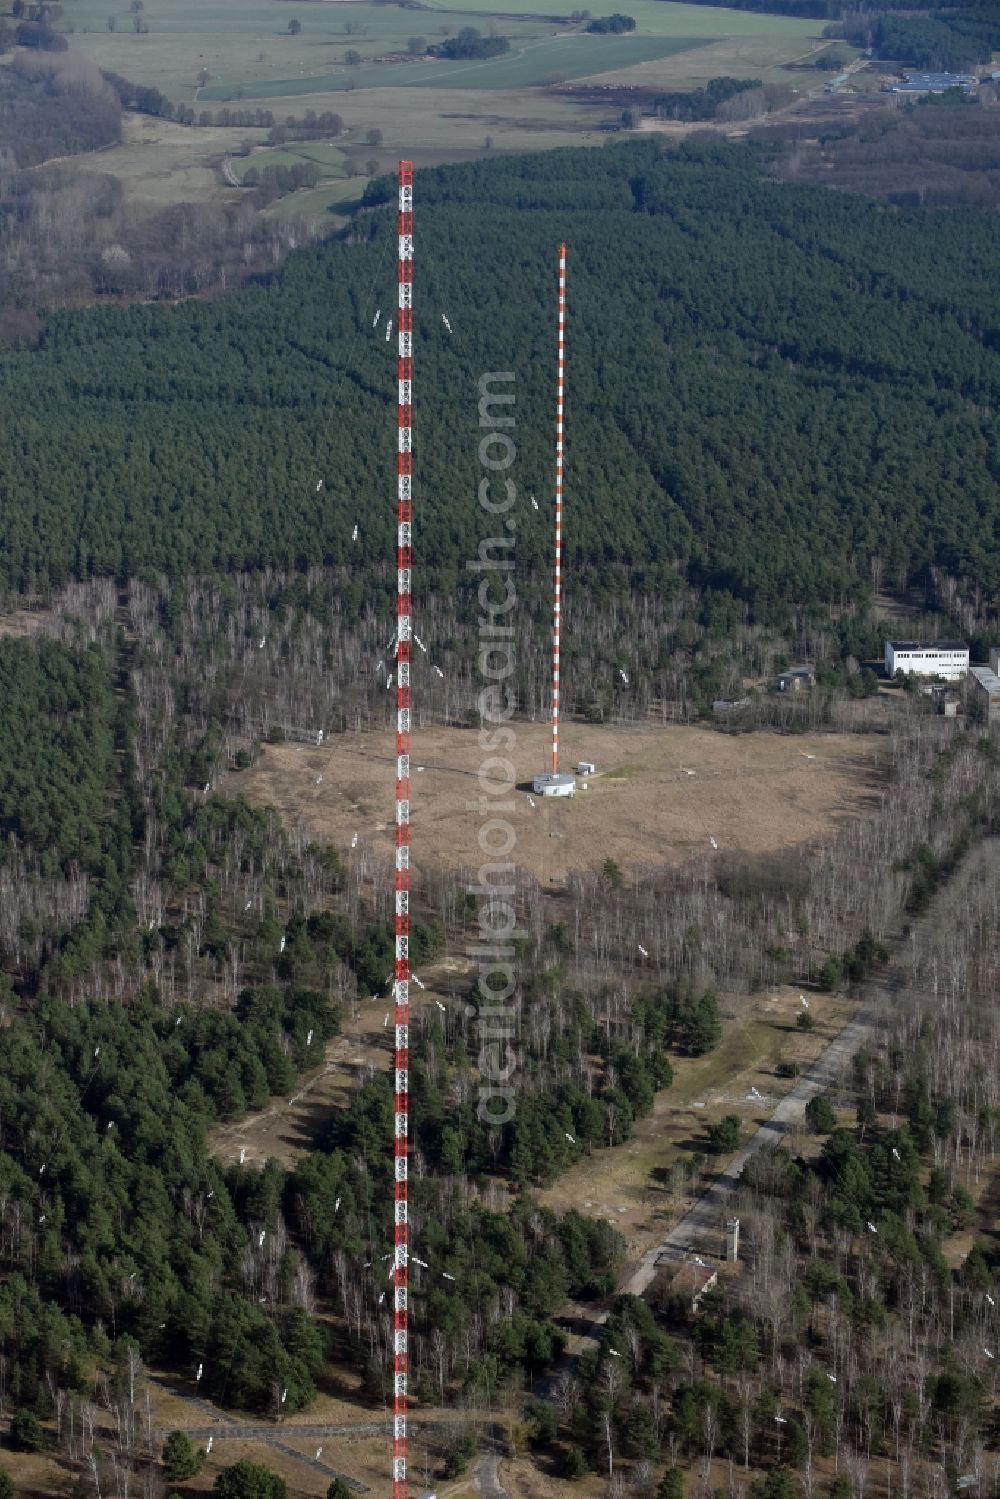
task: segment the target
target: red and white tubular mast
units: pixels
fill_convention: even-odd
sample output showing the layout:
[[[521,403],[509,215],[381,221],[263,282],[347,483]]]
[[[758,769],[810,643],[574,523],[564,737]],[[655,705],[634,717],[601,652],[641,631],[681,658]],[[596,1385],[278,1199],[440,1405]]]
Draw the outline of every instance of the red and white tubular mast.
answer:
[[[412,162],[400,161],[398,172],[398,297],[397,320],[398,354],[397,549],[395,895],[394,1017],[395,1021],[394,1138],[395,1181],[394,1200],[393,1425],[393,1499],[407,1499],[408,1264],[409,1252],[408,1192],[409,1093],[408,1088],[409,988],[410,805],[412,501]]]
[[[552,718],[552,775],[558,774],[558,745],[560,690],[561,565],[564,431],[564,367],[565,333],[566,246],[562,243],[559,247],[557,394],[556,399],[555,486],[555,562],[554,585]]]

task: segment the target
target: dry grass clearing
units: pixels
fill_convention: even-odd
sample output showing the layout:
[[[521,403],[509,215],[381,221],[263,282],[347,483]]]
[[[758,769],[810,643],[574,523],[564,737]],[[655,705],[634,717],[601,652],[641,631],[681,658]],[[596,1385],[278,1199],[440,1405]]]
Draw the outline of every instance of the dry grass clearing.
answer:
[[[209,1494],[221,1470],[242,1459],[262,1463],[285,1478],[290,1499],[319,1499],[326,1494],[331,1475],[310,1465],[318,1447],[322,1446],[322,1462],[364,1482],[377,1494],[384,1484],[386,1437],[363,1433],[340,1436],[292,1434],[284,1435],[281,1423],[274,1424],[274,1437],[290,1450],[286,1453],[266,1440],[226,1436],[233,1417],[207,1402],[194,1399],[195,1390],[172,1389],[172,1382],[155,1373],[149,1384],[150,1408],[155,1429],[161,1438],[172,1430],[194,1426],[217,1428],[210,1453],[200,1474],[183,1485],[185,1495]],[[11,1475],[19,1499],[48,1499],[77,1492],[78,1467],[59,1455],[18,1453],[6,1448],[0,1465]],[[365,1425],[384,1418],[385,1412],[320,1394],[308,1412],[295,1415],[294,1426],[357,1423]],[[107,1411],[98,1409],[97,1424],[100,1445],[108,1449],[113,1443],[113,1424]],[[47,1423],[50,1441],[55,1444],[54,1422]],[[204,1448],[207,1440],[198,1437],[195,1444]],[[290,1453],[300,1453],[305,1461],[298,1461]]]
[[[224,1440],[216,1442],[201,1473],[185,1485],[185,1494],[210,1494],[217,1478],[224,1469],[242,1460],[262,1464],[286,1480],[288,1499],[323,1499],[331,1482],[330,1475],[310,1464],[318,1446],[322,1445],[322,1462],[364,1483],[377,1494],[384,1490],[387,1461],[385,1437],[354,1438],[344,1437],[325,1437],[321,1440],[304,1441],[300,1438],[290,1438],[286,1446],[303,1455],[303,1462],[273,1446],[257,1441]]]
[[[321,1449],[319,1463],[366,1484],[374,1496],[385,1492],[388,1436],[391,1429],[391,1411],[367,1403],[320,1393],[307,1412],[298,1412],[286,1422],[265,1422],[274,1440],[238,1433],[242,1417],[233,1417],[210,1403],[178,1395],[157,1377],[150,1385],[153,1418],[159,1434],[192,1427],[216,1429],[211,1452],[201,1473],[185,1485],[184,1494],[209,1494],[221,1470],[245,1458],[265,1465],[285,1478],[290,1499],[310,1499],[326,1495],[331,1475],[315,1465],[317,1450]],[[450,1429],[456,1422],[456,1412],[416,1406],[410,1430],[411,1471],[415,1477],[432,1473],[445,1433],[435,1429],[442,1420]],[[440,1499],[472,1495],[469,1478],[437,1490]],[[489,1423],[494,1412],[470,1407],[466,1417],[472,1425]],[[358,1431],[333,1435],[323,1427],[356,1425]],[[207,1439],[199,1435],[195,1443],[204,1449]],[[61,1490],[51,1487],[44,1492],[50,1495]],[[304,1431],[303,1427],[316,1427],[315,1434]]]
[[[518,1459],[503,1461],[500,1470],[500,1480],[509,1494],[519,1499],[566,1499],[570,1494],[575,1499],[602,1499],[608,1492],[607,1476],[602,1473],[591,1473],[571,1483],[557,1477],[550,1471],[544,1471],[536,1461],[521,1455]]]
[[[386,1070],[389,1064],[388,1033],[382,1026],[383,1001],[360,1005],[358,1016],[346,1023],[343,1032],[328,1043],[323,1066],[304,1075],[291,1098],[275,1098],[267,1107],[236,1122],[219,1126],[209,1134],[209,1149],[226,1165],[242,1160],[248,1166],[260,1167],[272,1157],[289,1169],[302,1152],[315,1147],[335,1110],[344,1106],[350,1087],[364,1075]]]
[[[14,1451],[6,1445],[0,1465],[8,1473],[14,1485],[14,1491],[19,1499],[50,1499],[54,1496],[70,1495],[72,1489],[72,1476],[67,1465],[45,1454],[27,1454]]]
[[[291,1098],[274,1098],[266,1108],[209,1131],[209,1149],[225,1166],[239,1161],[242,1154],[244,1165],[260,1168],[273,1157],[289,1170],[303,1152],[317,1147],[336,1109],[344,1107],[353,1088],[370,1075],[390,1069],[394,1031],[385,1025],[389,1002],[385,997],[356,1003],[351,1015],[345,1016],[340,1034],[328,1042],[323,1065],[303,1075]],[[412,1005],[415,1012],[466,989],[470,967],[468,959],[445,956],[421,969],[425,991],[413,994]]]
[[[881,740],[860,736],[781,736],[765,733],[733,737],[694,727],[643,728],[570,725],[564,736],[564,763],[587,758],[599,769],[573,801],[530,800],[524,789],[513,792],[504,813],[517,833],[513,857],[544,884],[561,883],[568,873],[598,866],[610,855],[627,871],[680,862],[694,854],[712,855],[712,838],[721,852],[762,853],[807,842],[829,833],[840,819],[861,815],[879,793]],[[276,807],[288,826],[304,827],[311,836],[349,851],[357,836],[356,857],[389,856],[392,846],[394,741],[388,733],[336,737],[320,748],[298,744],[265,747],[255,768],[226,776],[220,790]],[[481,863],[478,836],[484,817],[476,804],[481,795],[478,774],[485,757],[474,730],[433,728],[415,733],[412,760],[412,812],[415,862],[465,867]],[[550,732],[545,724],[519,724],[512,757],[519,786],[545,765]]]
[[[41,610],[19,609],[5,615],[0,615],[0,637],[21,638],[34,638],[52,633],[56,617],[50,610]]]

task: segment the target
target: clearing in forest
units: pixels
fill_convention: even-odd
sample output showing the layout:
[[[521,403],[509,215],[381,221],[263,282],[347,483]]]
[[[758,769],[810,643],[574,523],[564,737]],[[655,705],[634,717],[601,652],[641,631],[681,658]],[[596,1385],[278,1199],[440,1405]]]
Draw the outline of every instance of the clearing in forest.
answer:
[[[303,1074],[290,1097],[274,1097],[264,1109],[248,1113],[236,1121],[218,1125],[209,1134],[210,1151],[225,1165],[239,1163],[259,1169],[271,1158],[290,1169],[300,1154],[320,1146],[335,1110],[343,1108],[352,1090],[371,1074],[390,1070],[394,1032],[386,1023],[390,1009],[387,986],[386,996],[355,1001],[350,1013],[345,1015],[339,1034],[327,1042],[323,1064]],[[414,1012],[440,999],[451,999],[468,986],[469,961],[446,955],[421,967],[425,991],[412,997]]]
[[[543,801],[518,788],[510,795],[508,817],[516,834],[515,861],[547,886],[562,884],[569,872],[597,868],[610,856],[627,872],[682,862],[690,857],[772,852],[823,837],[842,819],[861,815],[880,793],[887,741],[879,736],[843,735],[782,736],[765,732],[731,736],[694,726],[624,727],[570,724],[563,732],[563,769],[571,769],[578,759],[596,763],[597,773],[573,800]],[[393,844],[394,740],[389,732],[334,736],[321,747],[296,744],[265,746],[253,769],[227,774],[218,790],[276,808],[287,825],[336,846],[349,857],[390,859]],[[486,757],[475,730],[439,727],[414,731],[411,761],[414,866],[479,867],[480,767]],[[546,723],[516,724],[517,741],[511,755],[520,788],[546,766],[551,731]]]

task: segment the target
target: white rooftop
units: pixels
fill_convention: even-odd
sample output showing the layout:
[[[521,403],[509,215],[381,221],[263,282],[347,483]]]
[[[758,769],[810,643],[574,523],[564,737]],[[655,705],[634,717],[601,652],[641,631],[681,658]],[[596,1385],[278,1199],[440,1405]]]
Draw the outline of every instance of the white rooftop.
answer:
[[[575,793],[576,787],[576,778],[572,775],[559,773],[541,772],[533,777],[532,787],[535,793],[542,796],[551,795],[571,795]]]
[[[989,666],[975,666],[970,668],[970,674],[979,682],[982,687],[992,693],[1000,693],[1000,677]]]

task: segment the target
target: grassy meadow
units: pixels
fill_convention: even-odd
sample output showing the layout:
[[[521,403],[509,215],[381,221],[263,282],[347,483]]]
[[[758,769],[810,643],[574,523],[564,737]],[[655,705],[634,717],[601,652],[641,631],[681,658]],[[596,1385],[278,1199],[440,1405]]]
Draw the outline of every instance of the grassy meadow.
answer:
[[[344,132],[334,143],[315,142],[264,152],[266,132],[249,128],[188,128],[143,116],[130,123],[122,147],[80,159],[80,166],[121,176],[130,195],[160,202],[239,198],[240,191],[222,182],[220,163],[229,156],[237,181],[253,165],[314,160],[322,172],[319,186],[296,194],[295,208],[328,224],[339,206],[358,197],[371,170],[386,171],[404,153],[424,165],[495,151],[531,150],[602,141],[619,128],[628,93],[695,87],[720,74],[795,82],[783,66],[820,48],[820,22],[662,0],[631,0],[625,10],[638,22],[636,31],[622,35],[590,35],[565,0],[462,0],[462,6],[377,4],[353,0],[145,0],[139,32],[126,0],[73,0],[70,43],[73,52],[199,110],[267,108],[277,120],[332,110],[344,119]],[[482,61],[450,62],[408,52],[411,37],[431,46],[469,25],[509,38],[510,52]]]
[[[779,63],[806,52],[821,30],[817,22],[659,0],[631,0],[627,8],[638,28],[628,35],[587,35],[571,18],[571,6],[543,0],[466,0],[457,8],[429,5],[415,11],[397,4],[373,4],[343,0],[295,5],[293,0],[146,0],[142,18],[147,30],[137,34],[127,6],[111,10],[116,29],[109,31],[109,0],[77,0],[73,7],[73,49],[134,80],[156,86],[176,101],[196,106],[238,101],[290,112],[304,97],[374,88],[402,88],[502,90],[545,85],[556,79],[585,78],[689,54],[694,63],[699,49],[744,42],[758,44]],[[432,45],[469,24],[510,38],[512,53],[476,64],[406,58],[408,39],[418,35]],[[360,55],[362,62],[351,67],[346,61],[348,50]],[[289,34],[289,21],[302,25],[298,35]]]

